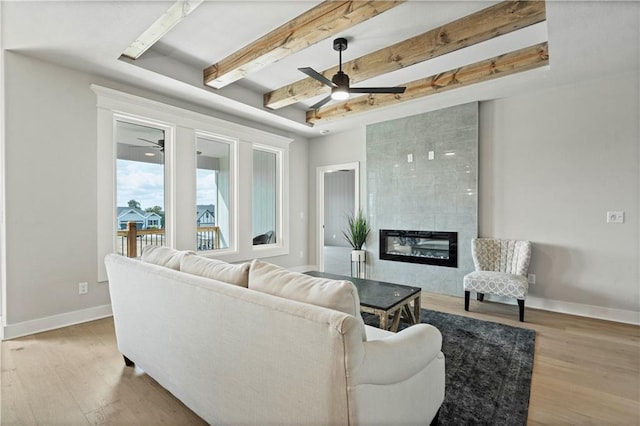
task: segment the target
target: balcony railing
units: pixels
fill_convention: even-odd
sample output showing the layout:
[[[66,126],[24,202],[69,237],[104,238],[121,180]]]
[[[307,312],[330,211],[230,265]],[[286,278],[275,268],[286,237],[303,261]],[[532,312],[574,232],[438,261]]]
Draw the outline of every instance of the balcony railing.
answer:
[[[165,241],[165,229],[144,229],[138,230],[136,222],[129,222],[126,230],[117,230],[117,252],[122,255],[129,257],[136,257],[142,252],[143,248],[149,245],[164,245]],[[220,247],[219,226],[206,226],[204,227],[197,227],[197,250],[210,250],[217,249]]]

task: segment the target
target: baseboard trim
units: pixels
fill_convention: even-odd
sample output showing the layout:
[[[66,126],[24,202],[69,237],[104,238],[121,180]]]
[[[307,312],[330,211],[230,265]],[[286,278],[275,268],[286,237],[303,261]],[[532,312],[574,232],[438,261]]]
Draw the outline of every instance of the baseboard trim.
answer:
[[[90,308],[56,315],[4,326],[2,340],[6,340],[33,334],[99,319],[112,316],[111,304]]]
[[[525,302],[525,309],[527,307],[549,311],[580,316],[636,325],[640,325],[640,312],[634,311],[610,308],[556,300],[540,298],[533,296],[527,296]]]

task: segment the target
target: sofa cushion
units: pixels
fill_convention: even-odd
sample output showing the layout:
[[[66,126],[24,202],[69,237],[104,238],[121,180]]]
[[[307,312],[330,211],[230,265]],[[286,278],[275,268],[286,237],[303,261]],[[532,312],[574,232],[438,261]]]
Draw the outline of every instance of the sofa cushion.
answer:
[[[352,282],[313,277],[303,274],[289,271],[276,265],[258,260],[254,260],[251,264],[249,271],[249,288],[254,290],[297,301],[340,311],[354,316],[361,321],[363,340],[367,340],[360,309],[360,303],[358,293],[355,286]]]
[[[182,251],[162,246],[152,246],[145,246],[142,251],[141,258],[142,261],[170,268],[176,270],[180,270],[180,263],[182,258],[189,255],[195,255],[195,251]]]
[[[183,256],[180,265],[180,271],[244,287],[248,287],[248,277],[250,265],[248,263],[240,264],[232,264],[219,260],[202,257],[203,256]]]

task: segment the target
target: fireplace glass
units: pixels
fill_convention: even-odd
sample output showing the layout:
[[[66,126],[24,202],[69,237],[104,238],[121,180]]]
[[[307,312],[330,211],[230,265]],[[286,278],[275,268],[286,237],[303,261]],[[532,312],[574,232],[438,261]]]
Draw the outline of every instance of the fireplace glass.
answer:
[[[405,262],[428,264],[451,267],[457,267],[457,232],[435,231],[380,230],[380,259]]]

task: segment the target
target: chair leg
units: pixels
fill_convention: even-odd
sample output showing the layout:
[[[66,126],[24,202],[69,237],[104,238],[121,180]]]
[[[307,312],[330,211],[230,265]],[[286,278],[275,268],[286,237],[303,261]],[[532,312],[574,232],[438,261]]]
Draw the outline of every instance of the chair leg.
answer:
[[[469,311],[469,307],[470,291],[465,291],[465,311]]]
[[[524,322],[524,299],[517,299],[517,300],[519,307],[519,318],[520,322]]]
[[[126,366],[129,367],[133,367],[135,365],[133,361],[132,361],[127,357],[124,355],[123,354],[124,361]]]
[[[477,293],[477,300],[481,302],[483,302],[484,298],[484,293]]]

